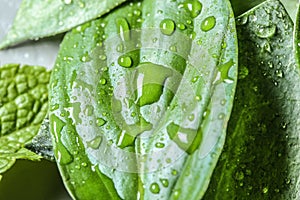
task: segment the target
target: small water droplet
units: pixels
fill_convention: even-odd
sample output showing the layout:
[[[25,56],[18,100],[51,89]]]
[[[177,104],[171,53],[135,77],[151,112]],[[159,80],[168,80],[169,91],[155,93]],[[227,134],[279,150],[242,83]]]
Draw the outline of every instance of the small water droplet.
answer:
[[[127,56],[120,56],[118,60],[118,64],[123,67],[128,68],[132,67],[132,63],[133,65],[131,57]]]
[[[172,175],[176,176],[178,173],[174,168],[171,173]]]
[[[176,189],[176,191],[175,189],[173,193],[174,195],[174,199],[178,199],[181,193],[181,190],[180,189]]]
[[[72,162],[73,161],[73,157],[70,153],[62,143],[58,143],[56,144],[55,155],[56,153],[56,158],[59,164],[62,165],[66,165]]]
[[[185,30],[186,28],[186,26],[184,24],[180,23],[178,23],[177,26],[180,30]]]
[[[192,121],[195,119],[195,115],[193,114],[192,114],[188,116],[188,118],[191,122]]]
[[[263,188],[263,192],[264,194],[268,193],[268,188],[266,187]]]
[[[248,21],[248,16],[244,16],[242,17],[237,19],[236,21],[237,25],[245,25]]]
[[[213,16],[209,16],[211,17],[208,17],[202,21],[201,26],[201,30],[206,32],[209,31],[215,27],[216,22],[216,18]]]
[[[183,3],[179,4],[178,9],[183,8],[190,13],[191,17],[194,18],[198,16],[201,12],[202,8],[202,4],[197,0],[188,0]]]
[[[241,171],[237,171],[234,176],[235,180],[240,181],[244,179],[244,173]]]
[[[164,187],[168,187],[169,186],[169,182],[168,179],[160,179],[160,181]]]
[[[177,52],[177,47],[175,45],[171,45],[173,46],[170,46],[169,50],[173,52]]]
[[[158,148],[164,148],[166,146],[164,145],[166,144],[162,143],[159,142],[155,144],[155,147]]]
[[[103,61],[107,59],[106,55],[101,55],[100,54],[99,59]]]
[[[160,29],[163,34],[168,35],[172,35],[175,30],[175,24],[173,20],[169,19],[165,19],[161,21],[160,25]]]
[[[154,194],[158,194],[160,192],[160,188],[158,184],[156,183],[152,183],[150,186],[150,191]]]
[[[102,125],[106,124],[106,122],[103,118],[99,118],[96,120],[96,124],[99,126],[104,126]]]

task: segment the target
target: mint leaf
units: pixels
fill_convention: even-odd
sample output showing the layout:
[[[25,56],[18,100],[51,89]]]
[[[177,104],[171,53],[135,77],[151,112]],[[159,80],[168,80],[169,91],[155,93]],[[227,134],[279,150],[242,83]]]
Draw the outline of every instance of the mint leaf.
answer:
[[[29,40],[34,40],[45,37],[56,35],[65,32],[78,25],[98,17],[106,13],[126,0],[81,0],[77,1],[73,0],[52,0],[51,2],[44,0],[37,1],[33,0],[23,0],[14,21],[13,25],[0,45],[0,49],[10,46]]]
[[[239,78],[232,115],[229,122],[227,136],[224,149],[216,168],[210,185],[204,199],[299,199],[300,178],[299,174],[300,168],[300,128],[299,124],[300,114],[300,79],[299,64],[295,62],[295,56],[293,46],[293,23],[281,3],[276,0],[271,0],[264,3],[237,18],[237,27],[239,43]]]
[[[0,67],[0,145],[0,174],[1,174],[8,170],[14,163],[18,159],[39,160],[41,157],[24,148],[25,143],[31,140],[32,138],[37,132],[48,110],[48,84],[50,76],[50,72],[45,69],[46,68],[35,66],[22,66],[15,64],[9,64]]]
[[[51,132],[54,143],[54,151],[60,172],[70,193],[77,199],[91,199],[96,196],[105,199],[177,199],[196,199],[201,197],[205,191],[224,142],[227,123],[231,111],[237,76],[237,41],[233,13],[228,1],[220,0],[216,2],[194,0],[185,2],[144,0],[127,3],[104,17],[79,26],[66,35],[62,43],[50,84],[50,122]]]

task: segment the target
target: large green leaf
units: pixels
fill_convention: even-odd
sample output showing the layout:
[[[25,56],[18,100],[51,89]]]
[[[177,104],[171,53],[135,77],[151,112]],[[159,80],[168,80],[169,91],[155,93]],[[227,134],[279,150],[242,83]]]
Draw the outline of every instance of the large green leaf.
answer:
[[[300,189],[300,134],[300,78],[299,65],[295,63],[295,56],[293,46],[293,24],[281,3],[276,0],[272,0],[264,3],[237,18],[238,25],[237,27],[239,43],[239,78],[232,115],[229,122],[227,136],[224,149],[216,168],[209,188],[204,199],[300,199]]]
[[[0,45],[0,49],[23,42],[27,40],[35,40],[39,38],[50,36],[65,32],[78,25],[98,17],[106,13],[126,0],[50,0],[23,0],[14,21],[13,25]]]
[[[50,76],[50,72],[45,69],[46,68],[35,66],[22,66],[15,64],[9,64],[0,67],[0,174],[4,173],[7,170],[15,163],[16,159],[22,159],[39,160],[41,157],[28,150],[23,148],[26,142],[30,141],[37,132],[48,110],[48,84]]]
[[[227,0],[205,1],[192,0],[184,1],[160,1],[146,0],[142,2],[135,1],[127,4],[104,17],[78,27],[65,35],[51,79],[50,96],[50,124],[54,142],[54,153],[68,189],[75,199],[176,199],[196,199],[201,197],[205,191],[214,167],[221,152],[225,137],[225,131],[231,110],[237,77],[237,44],[233,12]]]

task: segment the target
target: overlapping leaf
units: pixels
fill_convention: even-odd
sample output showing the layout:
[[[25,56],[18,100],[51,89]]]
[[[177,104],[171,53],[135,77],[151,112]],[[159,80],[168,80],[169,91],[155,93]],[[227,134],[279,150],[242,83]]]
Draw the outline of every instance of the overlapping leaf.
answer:
[[[238,26],[237,25],[239,44],[239,77],[233,111],[229,123],[227,138],[224,149],[216,168],[209,188],[204,199],[300,199],[300,178],[299,174],[300,168],[300,93],[300,81],[299,64],[295,62],[295,56],[293,46],[293,24],[281,3],[276,0],[271,0],[264,3],[237,18]]]
[[[14,21],[13,25],[0,45],[0,49],[23,42],[27,40],[34,40],[40,38],[54,35],[65,32],[78,25],[98,17],[106,13],[126,0],[50,0],[23,0]]]

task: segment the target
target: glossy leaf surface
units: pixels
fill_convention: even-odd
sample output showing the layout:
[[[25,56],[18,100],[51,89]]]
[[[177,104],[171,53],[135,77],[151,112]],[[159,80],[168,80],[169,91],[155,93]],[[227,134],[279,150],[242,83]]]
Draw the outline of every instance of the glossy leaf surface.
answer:
[[[239,45],[239,78],[232,115],[229,122],[227,136],[224,148],[216,168],[209,188],[204,199],[299,199],[300,195],[300,150],[299,146],[300,142],[300,81],[299,64],[295,62],[295,56],[293,46],[293,24],[281,3],[275,0],[271,0],[264,3],[237,18],[237,26]]]
[[[194,199],[201,198],[205,191],[224,142],[227,123],[231,111],[237,76],[237,46],[234,19],[229,1],[219,0],[217,2],[192,0],[182,1],[146,1],[128,3],[104,17],[78,27],[66,35],[61,47],[51,81],[50,92],[50,124],[54,142],[54,153],[67,187],[74,198],[83,199],[97,198],[102,199]],[[193,188],[192,192],[187,188]]]

